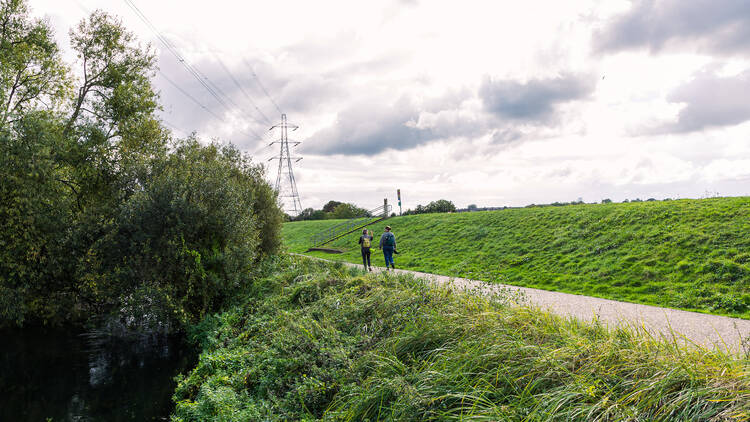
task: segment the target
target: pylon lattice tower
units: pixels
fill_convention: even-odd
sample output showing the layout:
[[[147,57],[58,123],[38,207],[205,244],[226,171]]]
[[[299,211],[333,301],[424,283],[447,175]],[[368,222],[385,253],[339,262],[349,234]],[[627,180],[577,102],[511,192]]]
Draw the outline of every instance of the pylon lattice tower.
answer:
[[[288,123],[286,114],[282,114],[280,123],[271,127],[269,130],[280,129],[280,135],[279,140],[271,143],[280,143],[280,151],[278,156],[271,158],[267,161],[278,160],[278,170],[275,185],[275,189],[278,193],[279,199],[281,197],[283,210],[294,216],[298,215],[302,210],[302,208],[293,171],[292,164],[300,161],[302,157],[292,157],[290,153],[290,143],[294,148],[302,142],[296,141],[289,141],[288,136],[288,129],[296,130],[299,127]]]

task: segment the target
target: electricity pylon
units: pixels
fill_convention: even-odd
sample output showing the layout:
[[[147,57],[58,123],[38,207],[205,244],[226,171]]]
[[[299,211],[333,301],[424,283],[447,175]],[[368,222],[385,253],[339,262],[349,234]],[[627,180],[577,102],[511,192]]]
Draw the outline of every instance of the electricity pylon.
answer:
[[[287,123],[287,118],[286,114],[282,114],[280,123],[271,127],[269,130],[280,129],[280,136],[278,141],[271,142],[280,144],[280,152],[278,156],[270,158],[268,161],[278,159],[278,169],[276,181],[274,187],[282,201],[284,209],[289,215],[296,216],[303,210],[301,204],[292,167],[292,162],[298,162],[303,158],[290,156],[290,143],[297,147],[301,142],[295,141],[289,141],[287,134],[289,127],[294,131],[299,127]],[[290,205],[285,198],[291,198]]]

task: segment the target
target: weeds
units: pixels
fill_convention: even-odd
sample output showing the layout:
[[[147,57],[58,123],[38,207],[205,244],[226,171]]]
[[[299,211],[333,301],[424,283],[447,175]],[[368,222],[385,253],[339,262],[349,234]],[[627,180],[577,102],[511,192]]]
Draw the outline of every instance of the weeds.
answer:
[[[436,286],[407,276],[391,274],[369,275],[319,262],[294,260],[281,264],[274,275],[255,281],[245,300],[213,321],[202,329],[211,331],[199,364],[188,376],[181,378],[174,397],[177,405],[172,421],[291,420],[364,421],[388,420],[563,421],[744,421],[750,420],[750,383],[748,359],[736,359],[722,352],[655,340],[636,329],[619,328],[611,332],[601,325],[563,319],[541,311]]]

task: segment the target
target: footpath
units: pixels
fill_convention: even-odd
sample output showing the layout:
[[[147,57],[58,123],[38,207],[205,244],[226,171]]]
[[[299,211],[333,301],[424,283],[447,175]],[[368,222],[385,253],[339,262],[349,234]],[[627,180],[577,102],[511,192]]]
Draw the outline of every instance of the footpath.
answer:
[[[438,285],[447,285],[462,290],[484,295],[494,295],[501,294],[513,299],[518,306],[529,306],[549,311],[560,316],[574,318],[585,321],[597,321],[609,327],[627,326],[637,330],[644,331],[655,337],[660,337],[668,341],[686,345],[695,345],[727,351],[735,354],[750,355],[750,320],[741,319],[618,301],[531,288],[489,283],[483,281],[438,275],[407,270],[396,269],[395,273],[410,274]],[[362,264],[342,263],[348,266],[362,268]],[[373,272],[385,272],[385,268],[373,267]],[[312,259],[324,259],[298,254],[292,254]]]

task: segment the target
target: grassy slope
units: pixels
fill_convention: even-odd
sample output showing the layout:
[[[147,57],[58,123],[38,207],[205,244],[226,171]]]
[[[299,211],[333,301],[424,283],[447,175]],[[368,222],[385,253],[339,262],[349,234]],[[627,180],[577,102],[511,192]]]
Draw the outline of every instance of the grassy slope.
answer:
[[[396,258],[396,267],[446,275],[466,277],[489,281],[711,313],[750,318],[750,197],[636,203],[514,209],[499,211],[453,214],[434,214],[398,217],[387,220],[397,236],[400,253]],[[283,230],[286,245],[291,252],[305,252],[309,235],[336,223],[332,221],[286,223]],[[348,251],[340,256],[314,252],[309,255],[361,263],[357,241],[359,233],[354,233],[330,244]],[[371,226],[376,235],[382,232],[386,221]],[[377,265],[382,265],[382,256],[376,249],[372,254]]]
[[[506,306],[500,301],[428,286],[409,277],[386,274],[366,276],[344,267],[306,260],[284,264],[266,278],[254,281],[236,305],[223,314],[205,319],[198,330],[204,350],[197,368],[179,381],[175,396],[177,406],[172,421],[327,420],[334,421],[421,420],[564,421],[747,421],[750,417],[750,382],[747,359],[735,359],[718,352],[680,349],[670,342],[662,343],[630,331],[610,331],[600,326],[565,320],[537,311]]]

